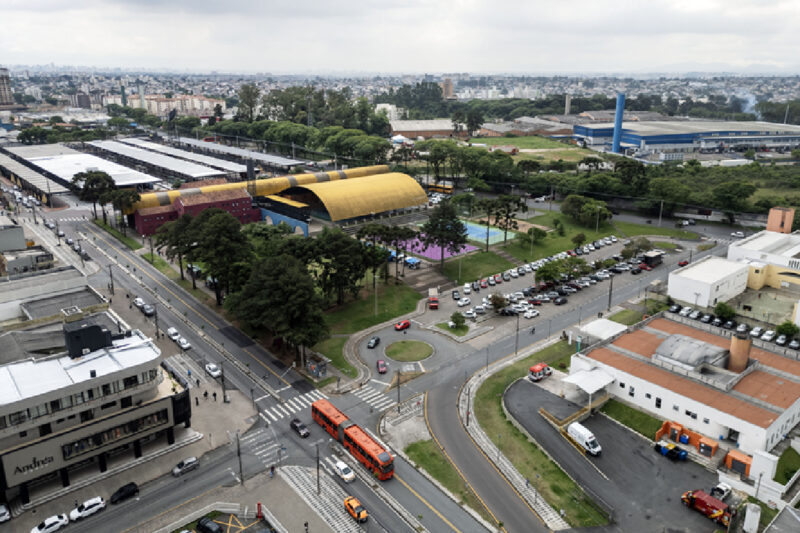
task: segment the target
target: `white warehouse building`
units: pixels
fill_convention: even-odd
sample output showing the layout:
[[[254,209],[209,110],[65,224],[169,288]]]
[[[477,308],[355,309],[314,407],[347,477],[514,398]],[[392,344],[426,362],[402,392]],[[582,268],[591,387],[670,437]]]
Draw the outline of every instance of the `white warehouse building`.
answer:
[[[746,263],[728,260],[713,255],[709,255],[696,262],[673,271],[669,274],[668,289],[668,295],[675,300],[703,307],[712,307],[721,302],[725,302],[744,292],[747,286],[749,267]]]

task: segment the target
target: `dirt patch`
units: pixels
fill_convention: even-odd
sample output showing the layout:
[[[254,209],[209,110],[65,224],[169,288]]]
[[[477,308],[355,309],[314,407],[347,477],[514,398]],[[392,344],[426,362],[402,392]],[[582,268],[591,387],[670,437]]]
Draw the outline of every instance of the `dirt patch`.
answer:
[[[520,232],[527,233],[528,230],[533,227],[538,228],[547,232],[552,231],[551,227],[531,223],[527,221],[517,219],[518,229]]]

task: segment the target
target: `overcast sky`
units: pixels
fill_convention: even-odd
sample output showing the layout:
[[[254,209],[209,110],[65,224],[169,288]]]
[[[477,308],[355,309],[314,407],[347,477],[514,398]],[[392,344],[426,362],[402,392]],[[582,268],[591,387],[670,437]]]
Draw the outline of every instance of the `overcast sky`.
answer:
[[[709,71],[798,73],[800,45],[800,0],[333,0],[0,0],[0,64],[45,64],[135,68],[164,68],[195,71],[302,73],[408,72],[625,73]]]

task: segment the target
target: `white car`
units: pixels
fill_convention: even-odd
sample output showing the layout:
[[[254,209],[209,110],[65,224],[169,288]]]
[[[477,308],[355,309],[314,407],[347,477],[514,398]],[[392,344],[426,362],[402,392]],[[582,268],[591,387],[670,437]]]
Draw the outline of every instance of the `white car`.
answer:
[[[145,305],[145,303],[143,299],[139,297],[133,299],[133,305],[140,309]]]
[[[177,342],[179,346],[182,350],[187,350],[191,348],[191,344],[184,337],[180,337]]]
[[[463,307],[469,305],[470,305],[471,301],[469,297],[463,297],[457,301],[459,302],[457,303],[458,307]]]
[[[743,238],[745,237],[744,233],[740,231],[736,231],[731,233],[731,237],[736,238]]]
[[[196,457],[192,456],[185,459],[181,461],[174,467],[172,471],[172,476],[179,477],[185,473],[191,471],[195,469],[200,465]]]
[[[219,366],[213,363],[209,363],[205,365],[206,372],[213,378],[217,378],[221,376],[222,372]]]
[[[761,340],[765,341],[770,342],[775,338],[776,334],[776,332],[772,330],[768,330],[762,334],[760,338]]]
[[[94,497],[82,503],[72,510],[69,515],[70,521],[75,522],[92,515],[102,510],[106,507],[106,503],[102,497]]]
[[[519,276],[518,272],[515,270],[513,269],[509,271],[510,276],[513,278],[518,278]]]
[[[180,335],[177,329],[173,327],[169,327],[167,331],[167,335],[171,340],[176,341],[180,338]]]
[[[352,470],[347,464],[342,461],[336,461],[334,465],[334,469],[339,477],[344,481],[349,483],[355,480],[355,474]]]
[[[534,309],[529,309],[524,313],[523,317],[527,319],[535,318],[536,317],[540,314],[538,310]]]
[[[463,316],[466,318],[472,319],[476,318],[476,314],[474,310],[471,308],[463,312]]]
[[[5,504],[0,504],[0,523],[5,522],[11,519],[11,516],[9,510]]]
[[[470,294],[471,292],[471,287],[469,283],[465,283],[463,287],[463,293],[466,294]]]
[[[52,516],[45,519],[38,525],[31,529],[31,533],[51,533],[69,525],[69,520],[66,514]]]

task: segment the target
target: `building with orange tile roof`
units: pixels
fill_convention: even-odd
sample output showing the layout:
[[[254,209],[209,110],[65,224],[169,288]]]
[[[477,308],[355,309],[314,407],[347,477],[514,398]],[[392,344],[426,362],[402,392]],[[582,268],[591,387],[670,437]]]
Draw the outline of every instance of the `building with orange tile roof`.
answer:
[[[570,375],[598,369],[613,377],[613,382],[605,388],[609,394],[659,418],[751,454],[771,451],[800,421],[800,361],[772,352],[770,343],[745,338],[738,342],[732,355],[732,331],[705,325],[698,326],[695,322],[676,315],[667,317],[657,316],[572,356]]]

